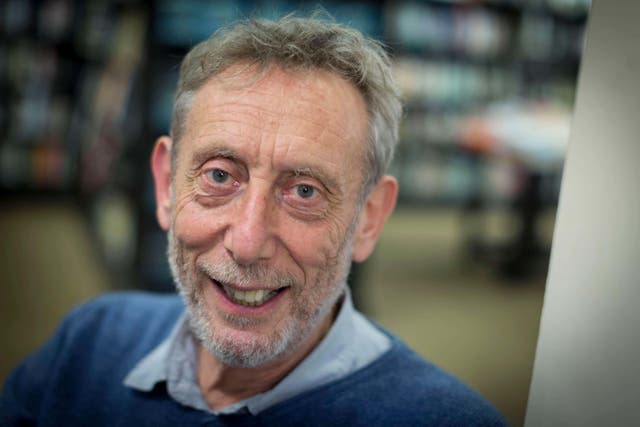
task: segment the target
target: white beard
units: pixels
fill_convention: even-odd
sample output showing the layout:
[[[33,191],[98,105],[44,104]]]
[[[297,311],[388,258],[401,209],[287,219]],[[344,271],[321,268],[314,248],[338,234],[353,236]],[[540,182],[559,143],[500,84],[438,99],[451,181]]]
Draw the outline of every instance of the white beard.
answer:
[[[347,232],[346,237],[336,256],[328,259],[313,283],[299,283],[292,275],[273,270],[262,264],[251,265],[246,267],[240,266],[232,260],[224,260],[214,265],[199,262],[193,267],[188,264],[171,228],[169,231],[168,258],[174,280],[178,290],[187,307],[192,331],[206,349],[224,364],[239,367],[254,367],[295,352],[326,317],[344,292],[351,259],[355,221]],[[254,282],[275,284],[279,287],[290,286],[289,291],[293,302],[290,315],[269,334],[249,342],[239,342],[224,332],[228,326],[214,325],[208,308],[205,304],[203,290],[199,284],[198,277],[208,276],[224,283],[233,283],[240,284]],[[224,314],[227,323],[241,329],[249,328],[260,320]]]

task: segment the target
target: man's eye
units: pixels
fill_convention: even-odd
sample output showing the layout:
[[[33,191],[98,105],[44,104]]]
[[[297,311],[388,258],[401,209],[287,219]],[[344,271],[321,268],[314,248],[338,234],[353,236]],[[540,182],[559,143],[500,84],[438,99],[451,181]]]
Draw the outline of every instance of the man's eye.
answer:
[[[219,169],[215,169],[213,170],[208,172],[209,175],[212,180],[217,183],[222,184],[226,183],[229,181],[230,177],[229,173]]]
[[[309,185],[303,184],[299,185],[297,185],[295,190],[297,195],[302,198],[304,199],[308,199],[314,196],[316,192],[315,188]]]

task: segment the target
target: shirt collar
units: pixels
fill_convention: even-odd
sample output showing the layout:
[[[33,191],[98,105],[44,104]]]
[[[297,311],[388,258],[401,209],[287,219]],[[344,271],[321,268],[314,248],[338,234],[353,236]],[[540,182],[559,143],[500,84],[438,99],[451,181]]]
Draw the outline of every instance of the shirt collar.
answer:
[[[327,334],[308,356],[282,380],[271,389],[253,396],[217,411],[211,411],[200,391],[197,379],[197,356],[195,340],[190,330],[186,312],[180,317],[168,338],[138,363],[125,379],[124,384],[140,391],[151,391],[156,384],[163,381],[167,383],[167,391],[171,397],[184,405],[219,414],[229,414],[247,410],[254,415],[271,406],[304,392],[336,380],[369,363],[387,350],[391,346],[388,338],[377,330],[354,309],[349,289],[345,287],[345,292],[341,306],[334,322]]]

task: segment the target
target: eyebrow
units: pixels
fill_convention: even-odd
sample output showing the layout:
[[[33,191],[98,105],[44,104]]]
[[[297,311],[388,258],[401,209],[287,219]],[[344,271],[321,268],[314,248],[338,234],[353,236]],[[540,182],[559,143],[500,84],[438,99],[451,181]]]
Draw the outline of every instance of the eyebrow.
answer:
[[[242,157],[235,151],[231,149],[217,146],[210,146],[205,148],[200,149],[196,149],[191,160],[191,166],[194,168],[199,168],[210,159],[215,158],[223,158],[232,160],[237,161],[242,161]]]

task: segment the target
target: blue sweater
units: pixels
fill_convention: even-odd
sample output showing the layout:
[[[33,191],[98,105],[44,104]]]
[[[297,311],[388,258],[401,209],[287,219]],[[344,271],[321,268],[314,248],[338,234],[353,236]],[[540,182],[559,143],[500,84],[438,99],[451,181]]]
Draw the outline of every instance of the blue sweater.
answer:
[[[121,293],[99,298],[74,310],[63,322],[55,336],[39,351],[25,360],[6,381],[0,400],[0,426],[178,426],[204,425],[213,426],[504,426],[504,420],[483,398],[456,379],[425,360],[391,334],[392,348],[373,363],[340,380],[315,389],[267,409],[257,415],[241,414],[219,416],[180,405],[168,396],[164,383],[160,383],[151,392],[140,392],[123,385],[123,380],[135,364],[166,338],[184,308],[178,297],[130,293]]]

